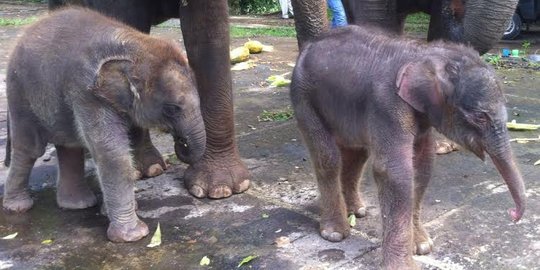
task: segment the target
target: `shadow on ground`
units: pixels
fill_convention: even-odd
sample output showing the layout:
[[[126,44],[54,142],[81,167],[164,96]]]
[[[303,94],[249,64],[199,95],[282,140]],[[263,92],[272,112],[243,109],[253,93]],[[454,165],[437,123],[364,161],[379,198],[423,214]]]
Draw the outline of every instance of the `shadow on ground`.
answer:
[[[159,222],[162,232],[162,246],[147,248],[150,236],[132,244],[114,244],[106,240],[107,219],[99,214],[99,207],[78,211],[68,211],[57,208],[55,200],[56,157],[52,148],[38,162],[31,177],[31,186],[36,205],[27,214],[11,215],[0,212],[0,237],[17,232],[18,236],[11,240],[0,240],[0,269],[236,269],[243,258],[252,255],[257,257],[240,268],[263,269],[377,269],[380,261],[380,219],[375,186],[368,171],[362,189],[369,207],[367,217],[359,220],[350,237],[340,243],[332,243],[322,240],[318,234],[318,213],[316,185],[306,150],[303,146],[293,121],[275,122],[259,122],[257,117],[264,110],[281,110],[289,107],[288,88],[270,88],[265,80],[269,75],[290,73],[297,54],[296,39],[261,37],[259,41],[274,46],[275,51],[254,56],[257,66],[249,70],[233,72],[237,135],[241,153],[253,176],[253,185],[248,192],[223,200],[195,199],[187,193],[183,185],[184,164],[176,164],[162,176],[137,182],[136,195],[139,206],[138,215],[154,230]],[[424,269],[539,269],[540,253],[540,195],[539,170],[532,164],[540,158],[540,143],[513,144],[518,163],[527,182],[528,209],[522,221],[513,224],[505,212],[513,203],[505,185],[491,163],[483,163],[471,154],[461,151],[438,157],[432,182],[426,194],[423,216],[436,247],[432,255],[415,257]],[[509,115],[520,122],[539,123],[540,117],[539,72],[528,69],[499,69],[508,100]],[[0,27],[0,144],[0,156],[4,155],[5,135],[5,79],[7,55],[22,27]],[[173,154],[172,141],[166,134],[153,132],[153,140],[164,155]],[[153,29],[153,34],[180,40],[179,28],[161,27]],[[99,194],[92,162],[87,161],[87,177]],[[521,133],[513,132],[511,137],[539,137],[537,130]],[[0,170],[0,184],[4,184],[7,169]],[[198,265],[205,255],[211,260],[208,266]],[[248,39],[234,39],[233,46],[240,45]],[[43,240],[53,240],[48,244],[42,244]]]

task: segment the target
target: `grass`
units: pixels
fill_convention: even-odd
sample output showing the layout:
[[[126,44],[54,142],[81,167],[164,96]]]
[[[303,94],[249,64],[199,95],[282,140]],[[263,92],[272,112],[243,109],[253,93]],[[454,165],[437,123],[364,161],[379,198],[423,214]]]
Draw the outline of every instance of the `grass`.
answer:
[[[0,26],[19,26],[29,24],[35,22],[37,19],[37,17],[29,17],[25,18],[0,18]]]
[[[264,110],[263,111],[258,117],[258,121],[261,122],[285,121],[286,121],[293,118],[294,114],[291,107],[287,107],[287,108],[279,110],[270,111]]]
[[[429,26],[429,24],[430,16],[424,13],[416,13],[410,15],[406,17],[404,31],[408,33],[415,32],[420,32],[427,33]]]
[[[231,37],[236,38],[247,38],[263,36],[284,37],[296,37],[296,32],[294,27],[288,27],[284,26],[280,27],[249,27],[231,26],[230,33]]]

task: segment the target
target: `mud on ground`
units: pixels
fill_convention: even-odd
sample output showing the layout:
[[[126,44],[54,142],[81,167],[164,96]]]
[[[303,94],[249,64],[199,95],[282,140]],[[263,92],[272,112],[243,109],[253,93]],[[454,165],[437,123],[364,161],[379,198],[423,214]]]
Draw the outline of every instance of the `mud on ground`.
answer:
[[[241,154],[253,175],[252,187],[248,192],[222,200],[196,199],[188,194],[183,185],[182,178],[186,166],[171,158],[172,168],[159,177],[138,181],[136,191],[140,216],[154,231],[159,221],[162,232],[162,246],[148,249],[150,236],[131,244],[114,244],[106,240],[107,219],[99,214],[99,207],[78,211],[60,210],[55,203],[56,156],[52,148],[37,162],[31,177],[31,186],[36,205],[27,214],[10,215],[0,211],[0,238],[18,231],[18,236],[11,240],[0,240],[0,269],[236,269],[244,257],[258,256],[240,269],[377,269],[381,258],[381,231],[376,189],[370,173],[366,173],[362,188],[368,207],[368,216],[358,220],[351,236],[341,243],[329,243],[318,236],[318,194],[308,155],[293,121],[259,122],[257,117],[264,110],[285,110],[289,105],[288,88],[272,88],[264,81],[268,76],[290,72],[298,52],[295,38],[259,37],[260,42],[274,46],[275,51],[254,56],[257,66],[249,70],[233,72],[236,124],[236,131]],[[532,164],[540,158],[540,141],[526,144],[512,144],[527,185],[528,208],[523,219],[517,224],[512,223],[505,212],[513,203],[504,183],[490,162],[483,163],[471,154],[461,151],[437,157],[434,176],[425,198],[423,219],[436,247],[431,255],[414,257],[424,269],[540,269],[540,197],[539,169]],[[540,73],[536,70],[517,68],[496,70],[504,82],[510,118],[527,123],[540,123]],[[7,56],[23,26],[0,27],[0,156],[4,156],[5,136],[5,80]],[[171,138],[164,134],[153,132],[153,140],[163,154],[169,156],[173,151]],[[152,34],[181,41],[180,29],[176,27],[153,28]],[[92,161],[87,161],[87,179],[93,183],[95,191],[99,192]],[[539,131],[511,132],[511,137],[538,137]],[[7,169],[0,168],[0,192],[2,192]],[[210,266],[199,266],[204,255],[210,259]],[[6,6],[3,0],[0,4],[0,16],[6,16]],[[240,45],[248,39],[233,39],[233,46]],[[52,240],[51,244],[41,244],[45,240]]]

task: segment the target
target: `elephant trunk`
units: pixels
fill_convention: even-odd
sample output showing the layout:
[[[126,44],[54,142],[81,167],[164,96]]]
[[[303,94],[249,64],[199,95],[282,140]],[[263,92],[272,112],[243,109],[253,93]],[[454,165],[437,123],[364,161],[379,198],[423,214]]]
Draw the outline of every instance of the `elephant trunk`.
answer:
[[[509,213],[513,221],[516,222],[520,220],[526,208],[526,200],[524,183],[520,172],[515,163],[508,138],[507,132],[505,130],[505,136],[500,136],[497,143],[489,145],[486,149],[486,151],[490,156],[494,164],[506,183],[508,187],[516,206],[515,210],[510,208]]]
[[[184,132],[178,132],[174,135],[175,147],[175,152],[179,160],[186,163],[191,164],[201,159],[206,149],[206,134],[204,124],[201,116],[198,121],[191,120],[191,122],[196,124],[190,127],[182,129]]]
[[[496,44],[500,40],[514,13],[517,5],[518,0],[479,0],[475,1],[466,1],[465,6],[465,14],[463,23],[464,31],[464,41],[471,44],[472,46],[482,54],[486,52]]]

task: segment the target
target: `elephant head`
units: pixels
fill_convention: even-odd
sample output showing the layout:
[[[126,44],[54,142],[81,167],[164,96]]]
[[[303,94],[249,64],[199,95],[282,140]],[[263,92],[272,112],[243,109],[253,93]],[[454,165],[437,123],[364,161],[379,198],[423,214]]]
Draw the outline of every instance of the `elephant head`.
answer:
[[[525,190],[522,177],[515,163],[509,141],[509,135],[506,127],[507,117],[503,92],[492,68],[483,61],[473,49],[464,46],[448,45],[441,43],[437,43],[426,51],[423,58],[407,63],[400,68],[397,78],[398,95],[416,110],[427,115],[428,122],[440,132],[469,150],[482,159],[488,154],[505,181],[516,205],[516,209],[510,209],[510,215],[514,221],[520,220],[525,208]],[[437,53],[429,55],[434,49]],[[441,53],[442,50],[444,57],[440,57]]]
[[[180,160],[190,164],[200,159],[204,153],[206,142],[206,134],[203,120],[200,109],[200,103],[194,76],[184,56],[178,56],[164,63],[153,63],[149,61],[138,63],[134,60],[127,58],[114,58],[105,60],[98,69],[94,87],[96,96],[106,101],[117,111],[129,116],[133,124],[145,128],[157,128],[168,131],[173,137],[175,144],[175,152]]]

